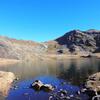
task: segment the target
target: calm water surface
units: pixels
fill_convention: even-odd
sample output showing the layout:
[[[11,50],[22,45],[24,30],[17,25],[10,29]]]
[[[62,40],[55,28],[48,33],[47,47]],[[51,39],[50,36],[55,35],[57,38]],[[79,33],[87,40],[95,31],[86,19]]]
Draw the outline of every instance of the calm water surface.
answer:
[[[34,63],[30,61],[18,63],[14,65],[4,66],[0,66],[0,70],[6,71],[10,71],[16,74],[16,76],[20,78],[20,80],[15,84],[19,87],[16,90],[12,89],[10,91],[7,99],[10,100],[48,100],[48,98],[50,94],[42,91],[38,92],[36,92],[32,89],[30,89],[28,88],[32,82],[36,79],[38,79],[44,82],[45,83],[49,83],[53,85],[56,85],[58,90],[62,88],[67,90],[68,92],[69,90],[69,95],[73,94],[74,95],[76,91],[80,89],[81,86],[84,82],[88,76],[96,72],[99,72],[100,70],[100,59],[92,58],[91,59],[85,58],[81,58],[79,59],[72,59],[60,60],[40,61],[38,60],[35,62]],[[65,82],[66,80],[66,84],[65,85],[61,85],[62,82]],[[85,100],[84,96],[82,100]],[[57,91],[56,89],[55,91]]]

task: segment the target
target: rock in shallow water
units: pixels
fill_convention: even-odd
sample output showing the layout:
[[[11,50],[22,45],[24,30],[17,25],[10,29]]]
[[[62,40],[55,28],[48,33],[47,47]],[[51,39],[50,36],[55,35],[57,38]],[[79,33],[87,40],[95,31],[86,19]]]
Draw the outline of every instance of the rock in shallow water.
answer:
[[[31,87],[38,91],[40,90],[43,85],[43,83],[41,81],[37,80],[34,82],[33,82]]]
[[[46,92],[49,92],[54,90],[54,87],[50,84],[44,84],[39,80],[35,80],[37,81],[33,82],[31,87],[34,88],[34,89],[39,91],[42,90]]]
[[[53,86],[50,84],[44,84],[41,88],[41,90],[44,90],[45,92],[49,92],[54,90]]]

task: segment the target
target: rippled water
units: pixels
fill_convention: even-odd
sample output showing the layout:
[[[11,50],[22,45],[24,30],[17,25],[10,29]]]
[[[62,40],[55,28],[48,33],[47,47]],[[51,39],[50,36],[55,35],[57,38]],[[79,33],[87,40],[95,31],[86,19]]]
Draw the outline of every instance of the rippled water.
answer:
[[[68,89],[71,87],[73,87],[74,88],[69,90],[73,91],[74,89],[75,91],[80,88],[81,84],[83,84],[87,77],[92,74],[100,71],[100,59],[92,58],[91,59],[85,58],[81,58],[79,59],[74,59],[58,60],[54,60],[46,61],[48,60],[42,61],[40,61],[38,60],[33,63],[34,62],[30,62],[32,61],[18,63],[14,65],[4,66],[0,66],[0,70],[6,71],[10,71],[15,73],[17,77],[21,78],[20,79],[18,83],[15,85],[18,85],[18,89],[16,90],[11,90],[9,93],[8,100],[29,100],[29,98],[23,94],[27,92],[30,94],[32,94],[30,98],[30,100],[33,100],[32,98],[34,97],[34,100],[40,100],[38,99],[36,98],[39,97],[43,98],[41,100],[48,100],[48,94],[41,91],[42,92],[37,93],[37,91],[35,94],[34,90],[30,89],[23,89],[30,86],[29,85],[36,79],[40,79],[44,82],[49,83],[55,85],[57,85],[59,89],[64,87],[60,85],[59,86],[61,80],[66,81],[68,84],[66,84],[65,88]],[[71,85],[69,85],[70,82]],[[25,99],[22,99],[23,98]]]

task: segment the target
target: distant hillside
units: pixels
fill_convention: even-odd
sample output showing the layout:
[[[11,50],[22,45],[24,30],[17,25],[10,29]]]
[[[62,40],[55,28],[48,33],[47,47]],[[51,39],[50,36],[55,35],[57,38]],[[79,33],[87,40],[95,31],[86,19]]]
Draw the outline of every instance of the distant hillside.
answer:
[[[0,36],[0,58],[4,58],[17,59],[26,59],[30,58],[39,57],[44,54],[74,54],[83,53],[81,54],[87,53],[85,54],[89,53],[93,53],[100,52],[100,31],[94,30],[92,29],[87,31],[73,30],[64,34],[63,36],[56,39],[55,40],[42,43],[39,43],[31,41],[19,40],[13,39],[6,37]]]
[[[9,38],[7,37],[0,36],[0,57],[3,58],[18,59],[26,59],[31,58],[37,55],[38,54],[43,54],[45,51],[45,47],[42,43],[38,43],[31,41],[18,40]]]

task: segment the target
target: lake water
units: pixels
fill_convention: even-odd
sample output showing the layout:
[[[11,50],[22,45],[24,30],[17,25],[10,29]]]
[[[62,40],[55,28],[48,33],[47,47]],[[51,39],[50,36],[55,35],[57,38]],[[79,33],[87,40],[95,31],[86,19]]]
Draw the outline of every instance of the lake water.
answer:
[[[38,93],[34,91],[35,90],[29,88],[29,87],[34,80],[38,79],[45,83],[49,83],[58,87],[56,91],[55,89],[55,92],[61,89],[67,89],[65,90],[69,91],[69,95],[74,95],[76,91],[80,89],[81,86],[85,81],[88,76],[92,74],[100,71],[100,59],[92,58],[81,58],[79,59],[74,59],[56,60],[51,60],[49,61],[45,60],[40,61],[38,60],[34,62],[34,63],[30,61],[18,63],[14,65],[4,66],[0,66],[0,70],[5,71],[10,71],[14,73],[15,73],[16,76],[20,78],[20,79],[15,85],[19,86],[17,87],[19,88],[15,90],[13,89],[10,90],[7,100],[48,100],[49,96],[51,95],[50,93],[46,93],[42,91],[38,92]],[[61,85],[63,81],[67,83],[65,85]],[[83,99],[81,100],[85,100],[84,96]]]

